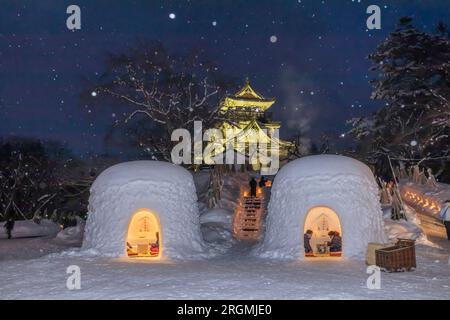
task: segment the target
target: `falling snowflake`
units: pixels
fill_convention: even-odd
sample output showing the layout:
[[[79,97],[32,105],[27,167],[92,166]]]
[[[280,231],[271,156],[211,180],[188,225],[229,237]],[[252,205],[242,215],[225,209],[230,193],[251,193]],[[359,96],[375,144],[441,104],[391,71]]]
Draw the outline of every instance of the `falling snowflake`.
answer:
[[[173,20],[173,19],[177,18],[176,17],[175,13],[170,13],[169,16],[169,18]]]
[[[277,36],[276,35],[272,35],[270,38],[270,42],[272,43],[276,43],[278,40]]]

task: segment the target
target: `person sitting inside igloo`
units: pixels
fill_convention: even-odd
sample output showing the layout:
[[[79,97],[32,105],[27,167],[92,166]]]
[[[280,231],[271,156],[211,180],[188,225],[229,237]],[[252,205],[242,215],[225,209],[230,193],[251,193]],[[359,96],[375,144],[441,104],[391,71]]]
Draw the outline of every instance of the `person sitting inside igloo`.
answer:
[[[306,256],[314,256],[313,250],[311,246],[311,240],[313,233],[313,231],[309,229],[309,231],[308,229],[304,235],[304,247]]]
[[[328,243],[330,253],[333,253],[337,254],[341,252],[342,250],[342,239],[338,231],[331,231],[327,234],[330,236],[330,240]]]

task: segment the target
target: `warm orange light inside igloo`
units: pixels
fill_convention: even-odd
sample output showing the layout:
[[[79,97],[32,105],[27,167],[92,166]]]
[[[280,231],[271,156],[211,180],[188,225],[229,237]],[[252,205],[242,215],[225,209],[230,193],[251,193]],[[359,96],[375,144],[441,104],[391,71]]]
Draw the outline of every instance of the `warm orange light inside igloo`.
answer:
[[[323,206],[319,206],[310,209],[305,220],[304,229],[304,235],[303,239],[304,241],[305,257],[340,257],[342,254],[342,230],[339,218],[336,212],[330,208]]]
[[[127,253],[128,257],[151,257],[153,258],[160,257],[162,249],[161,244],[161,229],[159,220],[156,214],[147,209],[143,209],[137,211],[132,217],[129,225],[126,243]]]

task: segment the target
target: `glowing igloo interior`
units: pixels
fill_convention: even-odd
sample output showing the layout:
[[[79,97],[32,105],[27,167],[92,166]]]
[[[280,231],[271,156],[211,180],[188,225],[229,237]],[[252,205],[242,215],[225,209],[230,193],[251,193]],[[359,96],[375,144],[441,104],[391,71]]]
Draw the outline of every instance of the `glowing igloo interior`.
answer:
[[[126,242],[127,250],[127,255],[130,257],[159,257],[161,250],[161,228],[159,220],[156,214],[146,209],[140,209],[132,217],[129,225]]]
[[[321,257],[332,256],[341,256],[340,252],[330,253],[328,242],[331,240],[329,234],[331,232],[337,232],[342,238],[342,230],[339,218],[336,212],[328,207],[322,206],[318,206],[309,210],[304,223],[304,234],[310,229],[313,233],[310,242],[313,252],[312,254],[304,254],[307,256]]]

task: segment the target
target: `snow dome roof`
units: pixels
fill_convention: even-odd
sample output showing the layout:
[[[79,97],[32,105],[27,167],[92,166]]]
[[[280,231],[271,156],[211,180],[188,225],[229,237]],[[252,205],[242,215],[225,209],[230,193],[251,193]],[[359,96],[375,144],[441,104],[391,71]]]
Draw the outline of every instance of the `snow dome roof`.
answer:
[[[127,256],[129,246],[138,245],[135,235],[136,231],[134,221],[143,221],[147,218],[146,227],[140,228],[150,235],[142,241],[157,243],[162,258],[189,259],[204,255],[204,245],[201,237],[199,216],[196,190],[193,177],[189,171],[179,166],[165,162],[151,161],[134,161],[115,165],[102,172],[92,185],[89,201],[89,209],[82,249],[87,250],[95,250],[96,254],[112,256]]]
[[[163,182],[180,183],[180,180],[192,180],[192,176],[188,171],[181,167],[168,162],[154,161],[132,161],[130,162],[120,163],[109,168],[102,172],[95,181],[92,187],[94,189],[99,186],[104,184],[113,185],[121,185],[136,181],[152,181]]]
[[[277,176],[277,180],[281,180],[285,178],[300,178],[315,177],[323,175],[331,176],[340,175],[352,175],[365,177],[373,181],[373,174],[368,166],[361,162],[355,159],[338,155],[316,155],[314,156],[309,156],[298,159],[289,163],[282,168]]]
[[[328,238],[326,230],[338,231],[341,235],[343,243],[342,250],[342,257],[362,257],[369,242],[385,242],[383,218],[378,193],[378,186],[370,169],[363,163],[351,158],[337,155],[316,155],[295,160],[282,167],[276,176],[271,190],[271,194],[266,221],[266,229],[263,243],[254,251],[257,255],[273,258],[304,258],[303,234],[310,228],[311,231],[320,217],[327,226],[321,225],[320,233],[315,230],[313,235],[315,243],[321,243]]]

